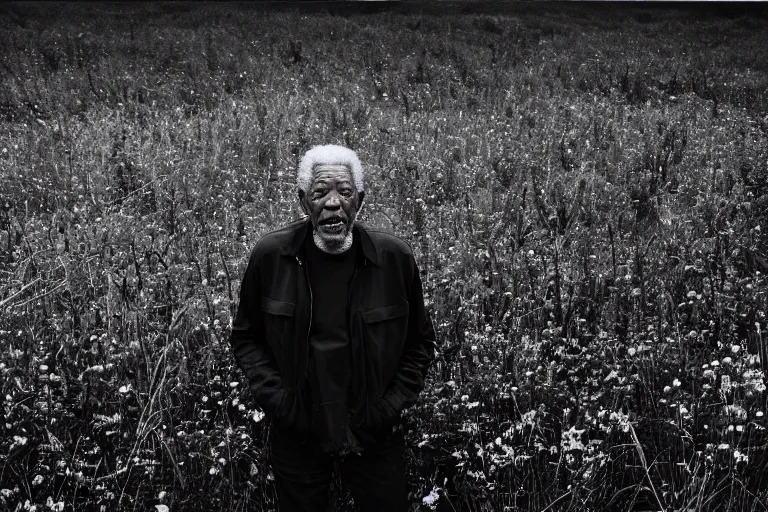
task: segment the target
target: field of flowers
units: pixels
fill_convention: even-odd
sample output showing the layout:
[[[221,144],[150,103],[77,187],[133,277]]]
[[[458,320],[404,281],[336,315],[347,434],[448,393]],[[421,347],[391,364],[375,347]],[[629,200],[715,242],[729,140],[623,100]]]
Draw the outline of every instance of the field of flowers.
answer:
[[[339,143],[357,150],[368,170],[365,221],[403,236],[416,251],[441,347],[421,402],[406,413],[409,473],[414,510],[483,511],[768,511],[768,319],[768,52],[765,16],[716,17],[684,11],[598,5],[550,11],[529,4],[501,14],[262,12],[251,6],[212,4],[18,4],[0,6],[0,457],[0,509],[16,511],[274,510],[273,478],[264,457],[267,421],[253,403],[226,340],[247,255],[261,234],[298,217],[293,174],[301,154],[314,144]],[[348,493],[334,486],[335,510],[351,510]]]

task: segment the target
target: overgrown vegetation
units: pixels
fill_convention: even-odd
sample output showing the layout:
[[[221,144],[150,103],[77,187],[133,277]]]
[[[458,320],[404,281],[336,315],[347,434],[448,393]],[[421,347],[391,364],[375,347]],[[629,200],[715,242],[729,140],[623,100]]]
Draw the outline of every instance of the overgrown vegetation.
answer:
[[[315,143],[342,143],[358,151],[368,170],[367,221],[405,237],[417,253],[441,346],[422,401],[407,414],[411,492],[420,509],[518,511],[663,510],[767,510],[766,355],[768,175],[767,21],[748,17],[726,19],[604,7],[551,15],[533,8],[511,15],[261,13],[238,5],[16,5],[0,10],[0,366],[4,420],[0,426],[0,502],[7,510],[171,510],[267,510],[274,505],[273,482],[264,458],[265,424],[227,347],[228,330],[248,252],[260,235],[297,217],[293,179],[299,156]],[[337,510],[348,510],[349,497],[336,489]]]

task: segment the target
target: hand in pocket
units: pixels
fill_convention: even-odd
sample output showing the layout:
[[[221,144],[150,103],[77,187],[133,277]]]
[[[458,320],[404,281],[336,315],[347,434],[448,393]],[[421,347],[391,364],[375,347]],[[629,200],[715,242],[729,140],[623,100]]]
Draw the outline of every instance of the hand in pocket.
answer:
[[[380,434],[385,435],[391,434],[394,426],[399,422],[400,414],[391,407],[380,395],[376,395],[376,398],[373,402],[373,406],[376,413],[374,424],[371,426],[374,431]]]
[[[309,422],[302,403],[301,396],[295,389],[290,389],[281,391],[282,396],[278,407],[275,414],[275,423],[282,431],[302,435],[308,433],[309,429]]]

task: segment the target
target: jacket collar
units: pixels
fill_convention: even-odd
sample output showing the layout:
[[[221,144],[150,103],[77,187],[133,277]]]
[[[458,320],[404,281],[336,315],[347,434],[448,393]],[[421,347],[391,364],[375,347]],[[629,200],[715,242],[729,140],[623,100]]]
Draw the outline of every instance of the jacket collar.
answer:
[[[303,259],[303,253],[302,248],[307,236],[311,236],[312,229],[311,222],[308,217],[305,221],[296,221],[292,226],[292,237],[288,245],[283,247],[282,254],[284,255]],[[354,236],[359,237],[361,245],[363,257],[376,266],[380,266],[379,259],[379,249],[364,226],[356,222],[353,228]]]

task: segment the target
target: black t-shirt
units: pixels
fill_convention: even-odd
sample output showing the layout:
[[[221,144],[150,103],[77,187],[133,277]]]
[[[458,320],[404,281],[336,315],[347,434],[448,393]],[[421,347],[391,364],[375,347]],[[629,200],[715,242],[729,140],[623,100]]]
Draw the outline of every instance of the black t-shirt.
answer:
[[[319,436],[321,447],[324,451],[333,452],[341,449],[346,439],[347,405],[350,394],[348,390],[350,370],[349,306],[348,302],[350,283],[354,273],[357,254],[359,249],[357,240],[348,251],[337,255],[325,253],[316,247],[312,237],[308,237],[306,248],[308,274],[312,293],[312,318],[309,341],[309,379],[312,401],[312,429]]]

